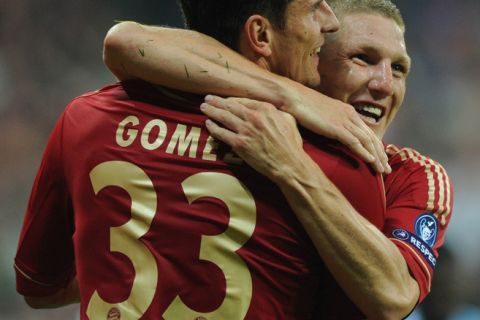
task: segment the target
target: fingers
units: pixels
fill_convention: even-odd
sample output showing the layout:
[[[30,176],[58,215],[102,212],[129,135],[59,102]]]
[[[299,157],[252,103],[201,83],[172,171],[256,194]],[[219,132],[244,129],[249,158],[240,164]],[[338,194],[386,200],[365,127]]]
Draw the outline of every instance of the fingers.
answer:
[[[391,173],[391,168],[388,162],[388,158],[386,154],[385,148],[382,142],[375,134],[372,129],[367,126],[362,120],[358,119],[359,126],[366,132],[368,138],[368,142],[364,142],[369,145],[369,149],[375,158],[376,168],[383,168],[382,173],[387,173],[387,174]]]
[[[236,138],[236,134],[229,130],[221,127],[210,119],[207,119],[205,123],[208,131],[209,131],[212,137],[227,144],[228,145],[232,146],[233,145]]]
[[[239,129],[243,120],[229,110],[227,110],[211,105],[207,103],[203,103],[200,107],[201,111],[207,116],[217,122],[221,124],[225,127],[236,132],[238,132]]]
[[[244,119],[252,118],[245,115],[249,110],[243,105],[232,100],[213,96],[209,96],[209,98],[204,100],[209,102],[201,104],[200,109],[209,119],[205,121],[207,129],[213,137],[231,146],[234,150],[242,145],[242,142],[246,136],[252,135],[250,122]]]
[[[209,105],[222,110],[229,112],[234,115],[241,119],[245,119],[245,112],[246,106],[245,106],[234,99],[228,99],[219,97],[217,96],[209,95],[205,97],[205,102]]]
[[[262,108],[269,107],[275,108],[275,106],[267,102],[249,99],[250,98],[231,97],[226,99],[229,101],[234,101],[238,103],[251,110],[258,110]]]
[[[224,98],[212,95],[207,95],[205,98],[205,102],[216,107],[224,109],[229,111],[235,114],[239,117],[243,119],[246,110],[256,110],[272,108],[270,109],[276,109],[275,105],[266,102],[244,98],[234,97]]]
[[[361,157],[367,162],[371,164],[376,171],[380,173],[390,173],[391,169],[388,163],[388,159],[382,142],[368,126],[360,119],[348,129],[349,133],[346,138],[350,140],[350,143],[346,142],[350,149]]]
[[[362,158],[365,162],[370,163],[375,163],[376,161],[375,153],[371,151],[371,148],[368,148],[364,146],[358,137],[358,134],[357,136],[348,131],[347,131],[343,137],[339,135],[339,141],[346,145],[347,146],[355,153]],[[378,171],[376,167],[376,171]]]
[[[270,104],[246,98],[223,98],[216,96],[210,95],[205,98],[206,103],[201,105],[201,110],[210,118],[219,123],[231,131],[227,133],[219,129],[218,125],[212,126],[221,137],[219,139],[231,145],[234,141],[232,136],[240,130],[245,129],[245,123],[249,123],[256,127],[262,127],[262,114],[265,115],[275,113],[276,107]],[[379,173],[390,173],[391,169],[388,163],[388,159],[382,142],[368,126],[361,119],[351,106],[347,106],[352,109],[342,117],[343,125],[337,125],[335,135],[327,132],[326,136],[335,137],[342,143],[368,163]],[[229,142],[222,140],[228,138]],[[341,111],[337,109],[336,113]]]
[[[384,173],[389,174],[393,171],[392,170],[388,162],[388,156],[387,156],[385,148],[381,140],[380,139],[376,139],[375,141],[375,145],[379,159],[384,169]]]
[[[258,101],[245,98],[224,98],[210,95],[205,98],[205,102],[200,107],[202,112],[212,119],[233,131],[238,132],[243,128],[245,128],[251,125],[257,127],[264,127],[266,119],[275,119],[278,115],[274,114],[280,112],[272,105],[268,103]]]

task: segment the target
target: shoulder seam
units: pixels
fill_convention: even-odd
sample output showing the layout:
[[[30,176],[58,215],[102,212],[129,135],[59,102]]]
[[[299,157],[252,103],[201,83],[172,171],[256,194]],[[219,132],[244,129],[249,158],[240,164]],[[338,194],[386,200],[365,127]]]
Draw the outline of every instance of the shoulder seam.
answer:
[[[426,209],[433,213],[443,226],[447,224],[447,218],[451,213],[451,185],[450,180],[444,168],[440,164],[428,157],[422,155],[414,149],[408,148],[403,148],[401,149],[394,145],[389,145],[387,148],[387,152],[392,155],[397,155],[401,157],[402,162],[409,160],[418,165],[423,169],[428,187],[428,197],[426,205]]]

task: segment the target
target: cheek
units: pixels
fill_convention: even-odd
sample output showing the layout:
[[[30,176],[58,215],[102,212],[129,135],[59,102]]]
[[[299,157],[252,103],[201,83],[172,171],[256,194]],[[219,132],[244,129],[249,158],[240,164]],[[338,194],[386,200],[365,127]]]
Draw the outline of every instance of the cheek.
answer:
[[[347,82],[349,87],[354,87],[359,88],[368,83],[372,79],[374,75],[374,71],[367,67],[358,65],[354,63],[350,63],[345,65],[343,69],[338,72],[343,75],[344,81]]]
[[[394,107],[392,109],[388,117],[388,125],[392,124],[391,123],[395,118],[401,106],[401,103],[396,103]]]
[[[339,93],[345,96],[349,96],[361,92],[364,87],[366,82],[364,77],[362,77],[362,73],[354,68],[346,67],[338,71],[334,76],[333,84],[334,83]]]
[[[402,83],[399,83],[395,86],[394,91],[394,101],[395,105],[393,109],[394,113],[396,113],[400,108],[403,103],[405,97],[406,89],[405,84],[402,80]]]
[[[396,98],[398,102],[398,103],[400,106],[403,102],[406,92],[406,90],[405,83],[403,83],[399,85],[395,91],[396,93]]]
[[[343,61],[322,59],[321,55],[320,60],[321,62],[318,69],[321,76],[321,89],[322,93],[343,101],[345,97],[351,94],[357,90],[358,76],[358,72],[351,66],[342,62]]]
[[[338,74],[337,78],[337,82],[338,82],[343,85],[344,89],[350,91],[356,91],[357,89],[363,81],[362,80],[361,73],[354,68],[348,67],[344,68],[346,69],[340,71]]]

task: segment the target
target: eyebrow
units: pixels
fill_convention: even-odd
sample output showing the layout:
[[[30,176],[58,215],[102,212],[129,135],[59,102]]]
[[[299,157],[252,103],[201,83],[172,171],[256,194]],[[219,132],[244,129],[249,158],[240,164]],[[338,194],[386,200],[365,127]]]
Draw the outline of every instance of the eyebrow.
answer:
[[[407,67],[408,71],[410,69],[412,64],[412,60],[410,56],[408,54],[405,56],[403,56],[399,59],[395,61],[398,62],[399,62],[403,64]]]
[[[392,62],[398,63],[402,63],[409,67],[411,66],[412,59],[411,58],[408,54],[405,55],[401,54],[401,55],[393,59]],[[365,46],[361,49],[364,50],[368,53],[369,52],[374,53],[378,53],[378,48],[371,46]]]

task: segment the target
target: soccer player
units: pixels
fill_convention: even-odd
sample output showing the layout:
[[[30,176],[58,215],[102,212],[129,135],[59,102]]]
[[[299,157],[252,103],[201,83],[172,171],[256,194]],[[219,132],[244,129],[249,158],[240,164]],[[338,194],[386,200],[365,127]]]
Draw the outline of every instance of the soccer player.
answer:
[[[204,125],[206,117],[198,110],[203,98],[133,80],[116,84],[74,99],[63,112],[49,140],[34,184],[20,238],[15,263],[18,290],[33,307],[54,307],[80,299],[81,319],[316,319],[312,311],[329,302],[317,296],[318,289],[342,293],[317,253],[323,245],[314,235],[323,233],[319,224],[337,224],[337,219],[347,216],[366,226],[381,226],[385,206],[381,180],[366,164],[343,147],[327,139],[316,138],[303,143],[294,126],[284,142],[301,153],[289,155],[293,159],[304,160],[305,169],[298,174],[314,173],[314,183],[309,186],[298,186],[280,167],[274,184],[241,161],[211,137]],[[238,50],[264,68],[313,86],[319,85],[317,53],[323,42],[324,33],[336,31],[338,22],[326,2],[306,0],[276,1],[193,1],[183,1],[183,8],[190,23],[215,21],[223,16],[225,26],[235,14],[237,26],[223,35],[228,39],[238,37]],[[383,313],[390,315],[404,314],[414,304],[414,299],[395,301],[395,308],[364,312],[370,316]],[[392,266],[398,270],[390,281],[401,282],[407,287],[416,285],[409,279],[407,265],[400,260]],[[350,233],[351,224],[346,223],[338,237],[341,252],[343,237]],[[276,114],[288,124],[284,129],[291,130],[294,119],[286,114]],[[304,187],[314,192],[314,200],[304,203]],[[328,254],[337,255],[334,247]],[[368,217],[369,223],[357,211]]]
[[[323,125],[322,110],[315,109],[315,96],[306,93],[307,89],[289,83],[285,79],[261,72],[208,37],[189,31],[143,26],[133,23],[124,23],[113,27],[106,39],[105,56],[107,65],[120,78],[138,77],[156,83],[194,92],[244,96],[265,100],[294,115],[300,123],[308,122],[309,126]],[[390,1],[376,0],[355,0],[351,1],[329,1],[341,21],[341,31],[330,35],[320,54],[321,92],[352,105],[380,138],[393,120],[403,100],[410,63],[404,40],[404,23],[399,11]],[[441,165],[412,149],[386,145],[393,173],[384,177],[387,199],[387,214],[381,227],[384,239],[388,238],[402,256],[419,287],[418,302],[422,301],[429,291],[439,247],[443,244],[445,233],[451,216],[453,193],[449,177]],[[208,126],[215,137],[230,144],[259,171],[275,179],[275,169],[297,165],[286,156],[292,152],[298,154],[299,150],[287,150],[283,142],[290,139],[284,135],[279,142],[271,132],[274,124],[281,127],[281,117],[276,118],[272,106],[244,99],[231,99],[211,98],[203,108],[204,112],[231,130],[226,130],[212,123]],[[377,262],[368,245],[358,251],[368,254],[355,261],[350,261],[351,276],[364,277],[365,282],[355,283],[367,287],[375,278],[381,283],[382,272],[389,273],[389,268]],[[331,270],[349,297],[359,306],[367,299],[351,288],[356,286],[331,266]],[[386,285],[383,291],[374,293],[379,298],[370,306],[379,308],[382,295],[396,294]],[[369,264],[377,273],[371,279],[358,265]],[[221,67],[225,60],[216,59],[217,54],[234,65],[227,72]],[[133,50],[139,46],[149,54],[140,58]],[[325,255],[327,260],[341,258],[338,250],[335,255]],[[325,292],[323,298],[335,300],[336,296]],[[298,106],[294,102],[299,96],[303,98]],[[337,228],[344,227],[341,221]],[[407,296],[416,292],[406,292]]]

